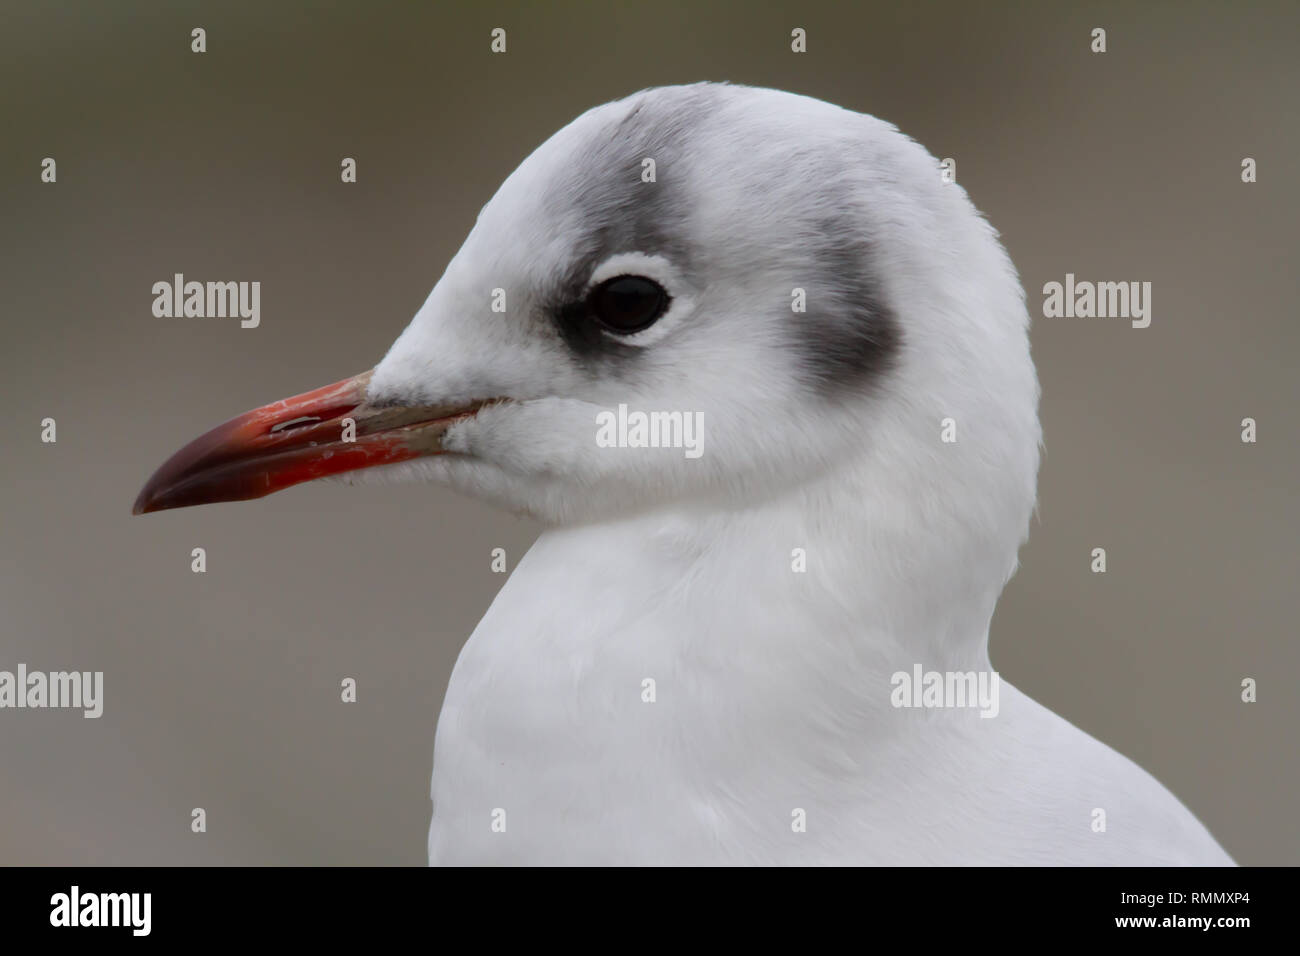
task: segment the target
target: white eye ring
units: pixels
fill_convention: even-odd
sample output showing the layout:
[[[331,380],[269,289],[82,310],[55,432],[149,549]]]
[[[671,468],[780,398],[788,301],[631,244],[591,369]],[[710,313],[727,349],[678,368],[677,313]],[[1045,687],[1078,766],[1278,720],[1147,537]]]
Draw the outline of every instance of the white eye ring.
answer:
[[[626,345],[644,347],[655,344],[666,337],[694,307],[695,295],[669,260],[661,256],[638,253],[619,253],[604,261],[593,271],[584,295],[588,294],[603,282],[622,275],[641,276],[656,282],[667,292],[671,299],[667,312],[645,330],[631,334],[618,334],[606,329],[601,330],[606,337]]]

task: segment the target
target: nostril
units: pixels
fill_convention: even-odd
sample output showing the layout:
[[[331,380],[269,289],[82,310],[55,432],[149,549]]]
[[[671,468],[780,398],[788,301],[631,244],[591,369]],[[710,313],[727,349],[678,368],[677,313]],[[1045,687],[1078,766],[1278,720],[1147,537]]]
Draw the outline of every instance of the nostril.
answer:
[[[316,416],[300,416],[302,417],[279,423],[271,428],[270,433],[274,434],[303,426],[309,424],[321,421],[322,419]]]

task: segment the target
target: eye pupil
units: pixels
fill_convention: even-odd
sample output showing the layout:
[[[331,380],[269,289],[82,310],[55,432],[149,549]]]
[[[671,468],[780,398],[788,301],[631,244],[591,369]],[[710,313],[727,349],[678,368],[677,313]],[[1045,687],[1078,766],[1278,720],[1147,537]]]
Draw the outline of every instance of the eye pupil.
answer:
[[[660,318],[667,309],[669,298],[667,293],[657,282],[641,276],[623,275],[605,281],[592,290],[588,300],[591,311],[598,322],[611,331],[623,334],[630,334],[647,328]]]

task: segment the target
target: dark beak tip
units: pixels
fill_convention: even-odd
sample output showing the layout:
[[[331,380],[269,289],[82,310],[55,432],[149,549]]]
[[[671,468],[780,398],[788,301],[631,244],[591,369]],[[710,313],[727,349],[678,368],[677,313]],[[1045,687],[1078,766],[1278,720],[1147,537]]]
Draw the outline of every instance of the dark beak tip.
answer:
[[[152,474],[144,484],[134,500],[131,511],[132,515],[142,515],[170,509],[176,506],[172,501],[173,481],[163,475],[166,468],[166,463]]]
[[[132,515],[139,515],[148,513],[152,510],[153,498],[150,487],[147,483],[146,485],[139,493],[132,506]]]

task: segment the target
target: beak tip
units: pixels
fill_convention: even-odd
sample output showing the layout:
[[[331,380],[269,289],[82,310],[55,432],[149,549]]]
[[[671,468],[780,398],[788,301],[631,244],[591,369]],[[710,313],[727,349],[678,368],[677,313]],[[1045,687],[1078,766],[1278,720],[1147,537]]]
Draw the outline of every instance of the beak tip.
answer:
[[[174,506],[168,502],[169,485],[159,481],[156,473],[144,484],[133,503],[131,511],[132,515],[138,515],[147,514],[167,509]]]

